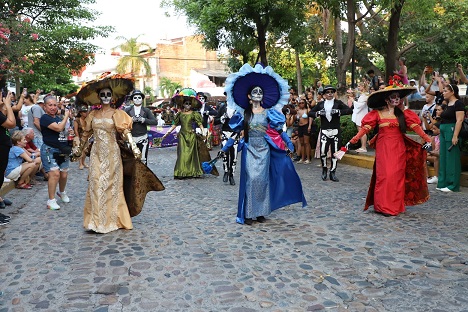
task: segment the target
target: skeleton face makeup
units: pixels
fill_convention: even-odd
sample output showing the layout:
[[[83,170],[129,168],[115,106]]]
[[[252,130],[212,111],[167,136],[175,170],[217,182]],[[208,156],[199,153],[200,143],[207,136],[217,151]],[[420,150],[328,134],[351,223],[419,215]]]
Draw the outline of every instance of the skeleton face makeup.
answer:
[[[251,95],[251,100],[259,102],[262,101],[263,97],[263,90],[259,87],[258,86],[253,88],[250,95]]]
[[[398,93],[394,93],[392,94],[391,94],[389,98],[389,102],[392,106],[396,106],[400,104],[400,95]]]
[[[140,95],[134,95],[132,99],[135,105],[140,106],[142,104],[143,100],[142,96]]]
[[[200,102],[204,104],[206,100],[207,99],[203,96],[199,96],[198,98]]]
[[[190,102],[184,102],[183,106],[185,111],[186,111],[190,110],[191,106]]]
[[[107,88],[103,88],[99,93],[99,96],[102,104],[110,104],[112,99],[112,93],[111,89]]]

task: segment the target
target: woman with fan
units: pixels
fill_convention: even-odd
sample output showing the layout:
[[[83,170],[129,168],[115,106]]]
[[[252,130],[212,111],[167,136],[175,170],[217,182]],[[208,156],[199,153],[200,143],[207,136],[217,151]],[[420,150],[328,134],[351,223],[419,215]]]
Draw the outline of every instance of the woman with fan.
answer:
[[[226,89],[228,106],[238,111],[230,120],[229,125],[233,131],[242,132],[243,136],[238,144],[241,151],[241,164],[238,210],[236,221],[241,224],[252,225],[254,217],[260,224],[266,221],[265,217],[277,209],[295,203],[302,202],[303,207],[307,205],[302,189],[301,181],[285,148],[285,142],[290,150],[295,149],[286,133],[281,130],[286,120],[280,109],[287,103],[289,95],[287,82],[274,72],[270,66],[264,67],[259,63],[253,68],[248,64],[244,64],[238,73],[230,74],[226,81]],[[235,140],[231,138],[221,150],[221,155],[225,152],[234,144]]]
[[[405,109],[401,104],[404,98],[413,92],[414,88],[397,84],[393,84],[385,89],[373,92],[369,97],[367,103],[373,110],[365,115],[361,122],[361,128],[357,135],[353,137],[346,146],[357,143],[364,135],[369,133],[374,128],[378,127],[378,134],[368,143],[375,148],[375,159],[374,168],[364,210],[367,210],[370,205],[374,205],[374,211],[385,216],[395,216],[405,211],[405,206],[415,205],[423,203],[429,199],[426,174],[425,170],[426,152],[422,149],[428,149],[431,145],[431,138],[421,129],[419,116],[409,109]],[[407,129],[413,131],[423,138],[426,144],[422,145],[404,135]]]

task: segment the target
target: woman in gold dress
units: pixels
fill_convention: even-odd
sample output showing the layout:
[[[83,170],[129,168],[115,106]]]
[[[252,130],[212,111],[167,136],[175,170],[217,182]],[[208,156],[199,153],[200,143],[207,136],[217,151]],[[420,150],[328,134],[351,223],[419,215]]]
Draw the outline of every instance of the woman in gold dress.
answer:
[[[90,112],[85,121],[78,154],[85,148],[89,137],[93,134],[94,140],[90,153],[89,183],[84,206],[84,228],[98,233],[107,233],[121,228],[126,229],[133,229],[131,217],[135,215],[130,207],[134,202],[133,198],[129,198],[124,190],[124,186],[127,175],[123,163],[121,150],[118,140],[121,136],[130,146],[135,158],[140,159],[141,153],[133,140],[130,132],[132,127],[132,118],[123,110],[115,109],[111,103],[117,101],[122,101],[126,94],[130,92],[134,84],[129,80],[130,84],[122,79],[107,79],[107,84],[101,84],[101,88],[97,87],[94,92],[100,97],[101,108]],[[159,184],[154,188],[148,190],[160,190],[165,189],[153,173],[153,183],[155,178]],[[134,163],[133,167],[142,166],[148,168],[138,160]],[[137,190],[143,195],[143,202],[146,191]],[[76,97],[80,100],[80,91]],[[143,203],[141,201],[140,210]]]

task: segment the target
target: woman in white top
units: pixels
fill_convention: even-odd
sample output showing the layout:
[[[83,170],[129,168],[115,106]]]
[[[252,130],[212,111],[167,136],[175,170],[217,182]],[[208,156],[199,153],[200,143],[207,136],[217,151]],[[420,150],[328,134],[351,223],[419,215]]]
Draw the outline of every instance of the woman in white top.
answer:
[[[357,84],[360,94],[357,100],[353,102],[354,107],[352,116],[352,120],[356,125],[359,133],[361,129],[361,121],[368,112],[367,99],[369,95],[368,91],[368,87],[366,83],[361,82]],[[367,152],[367,134],[361,137],[361,147],[355,151],[359,153],[363,153]]]

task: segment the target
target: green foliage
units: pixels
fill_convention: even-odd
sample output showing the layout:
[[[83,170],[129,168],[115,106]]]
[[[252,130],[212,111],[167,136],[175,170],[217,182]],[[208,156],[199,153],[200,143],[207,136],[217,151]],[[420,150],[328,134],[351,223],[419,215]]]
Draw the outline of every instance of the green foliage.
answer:
[[[182,86],[180,83],[176,82],[174,82],[168,78],[164,77],[162,77],[160,83],[160,87],[161,95],[164,97],[168,97],[172,96],[175,92],[177,90],[182,88]]]
[[[235,54],[244,56],[258,47],[259,59],[263,64],[267,65],[266,53],[266,41],[268,37],[281,37],[285,32],[289,34],[292,29],[297,29],[305,13],[309,1],[303,0],[291,1],[245,0],[240,1],[236,0],[167,0],[162,5],[174,7],[177,11],[186,15],[189,22],[196,27],[198,31],[204,38],[204,43],[207,48],[216,49],[223,47],[233,50]]]
[[[143,92],[145,95],[149,95],[149,102],[152,103],[154,102],[154,91],[150,86],[146,86],[145,88],[144,86]],[[146,103],[146,99],[145,97],[145,101]],[[148,104],[147,102],[146,105]]]
[[[144,68],[144,76],[149,77],[151,76],[151,67],[146,59],[141,55],[141,51],[145,50],[145,53],[151,53],[152,51],[151,46],[147,43],[142,43],[138,42],[138,37],[134,38],[127,39],[122,37],[117,38],[127,40],[119,46],[122,51],[123,52],[127,53],[119,59],[116,69],[117,69],[117,72],[122,74],[131,72],[136,75],[140,75],[140,71]]]
[[[60,78],[56,80],[56,84],[70,79],[72,72],[78,71],[94,59],[93,55],[98,47],[87,42],[99,36],[104,38],[113,29],[109,27],[93,27],[85,26],[96,19],[97,13],[86,8],[86,4],[94,2],[94,0],[43,0],[36,2],[16,0],[7,0],[2,3],[1,21],[11,20],[10,16],[21,16],[30,20],[31,30],[25,31],[19,34],[15,42],[17,48],[12,49],[0,48],[0,56],[10,58],[16,54],[26,56],[35,63],[30,67],[36,69],[43,67],[50,68],[55,67],[56,69],[63,68],[67,71],[66,77],[62,76],[63,72],[59,69]],[[19,89],[22,77],[19,72],[9,71],[10,79],[16,82]],[[45,78],[40,74],[25,78],[31,86],[39,84],[34,82],[36,76],[42,82]],[[38,39],[31,44],[31,32],[38,35]],[[53,83],[49,86],[53,89],[59,88],[52,87]],[[69,88],[65,86],[63,91]],[[52,76],[57,78],[58,74]]]

